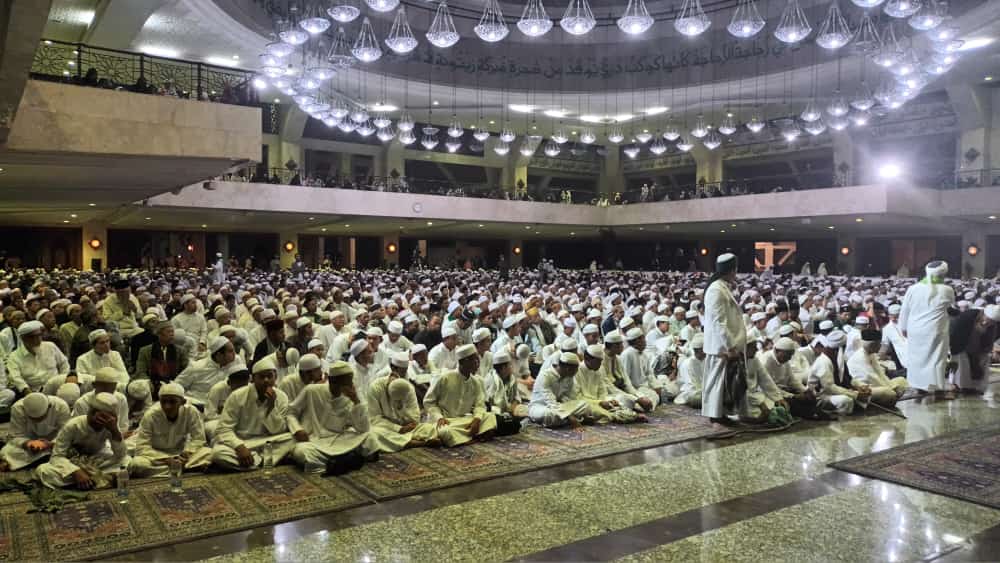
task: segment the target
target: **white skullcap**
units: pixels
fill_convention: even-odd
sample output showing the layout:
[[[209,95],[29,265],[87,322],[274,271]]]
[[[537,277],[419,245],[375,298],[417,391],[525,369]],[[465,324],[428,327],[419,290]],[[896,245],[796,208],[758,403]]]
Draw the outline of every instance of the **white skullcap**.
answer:
[[[416,354],[428,351],[426,345],[422,344],[415,344],[411,349],[411,353],[415,355]]]
[[[846,335],[843,331],[835,330],[825,336],[824,347],[834,348],[843,347],[846,343]]]
[[[481,327],[473,332],[472,341],[474,343],[478,343],[490,337],[491,335],[490,330],[484,327]]]
[[[703,348],[704,344],[704,335],[701,333],[697,333],[692,339],[689,346],[693,349],[699,349]]]
[[[530,355],[530,349],[527,345],[522,343],[518,345],[515,351],[516,357],[520,360],[526,360]]]
[[[762,312],[757,312],[750,316],[750,318],[751,322],[755,323],[767,319],[767,317],[766,313]]]
[[[20,336],[24,336],[43,331],[44,330],[44,326],[41,322],[34,320],[30,321],[23,322],[18,328],[16,333]]]
[[[497,353],[493,355],[492,361],[493,365],[499,365],[509,363],[511,359],[509,352],[505,349],[500,349]]]
[[[567,318],[563,320],[563,326],[565,327],[572,328],[577,326],[577,323],[574,317],[568,317]]]
[[[414,392],[411,384],[406,379],[398,378],[390,382],[387,389],[390,399],[397,401],[405,400],[408,395]]]
[[[637,339],[643,335],[642,330],[636,327],[629,330],[626,334],[625,338],[630,342]]]
[[[102,337],[108,337],[108,332],[103,329],[97,329],[92,331],[88,334],[88,338],[89,342],[93,344],[98,339]]]
[[[95,379],[95,383],[118,383],[121,379],[120,374],[114,367],[105,367],[97,369],[94,375]]]
[[[461,306],[459,302],[455,301],[451,301],[448,306],[447,309],[447,313],[450,314],[456,309],[460,307]]]
[[[320,346],[324,346],[323,342],[320,339],[314,338],[307,343],[307,350],[310,350],[316,347]]]
[[[51,312],[50,309],[46,308],[42,308],[36,313],[35,318],[36,320],[40,320],[41,317],[46,313]]]
[[[778,332],[780,336],[786,336],[790,335],[795,332],[794,327],[790,324],[785,324],[780,327]]]
[[[619,330],[627,331],[628,328],[633,326],[635,323],[632,317],[625,317],[619,324]]]
[[[301,317],[296,320],[295,325],[296,329],[301,329],[312,325],[312,321],[307,317]]]
[[[988,305],[984,311],[985,316],[991,320],[995,322],[1000,322],[1000,308],[996,305]]]
[[[403,328],[403,324],[399,321],[393,320],[388,325],[388,331],[389,333],[398,335],[402,333]]]
[[[356,357],[362,353],[369,345],[367,341],[363,339],[360,339],[355,341],[350,347],[349,353],[352,357]]]
[[[461,360],[476,354],[476,350],[474,346],[470,344],[466,344],[458,347],[456,351],[456,355],[459,360]]]
[[[300,360],[301,355],[298,349],[293,347],[288,347],[285,352],[285,358],[287,366],[294,366],[298,364]],[[277,358],[274,360],[277,361]]]
[[[508,316],[503,320],[502,324],[502,328],[506,330],[514,326],[517,322],[517,318],[514,316]]]
[[[72,407],[82,394],[78,384],[74,383],[62,383],[57,390],[56,396],[66,402],[68,406]]]
[[[308,371],[322,367],[322,362],[318,356],[309,352],[308,354],[302,355],[298,363],[298,367],[299,371]]]
[[[718,256],[716,260],[716,264],[722,264],[730,261],[736,258],[735,254],[729,253],[725,253]]]
[[[570,352],[564,352],[560,355],[558,360],[560,364],[565,365],[579,365],[579,357],[576,353]]]
[[[184,397],[185,393],[184,388],[180,384],[176,383],[169,383],[161,386],[158,393],[160,397],[171,396]]]
[[[575,339],[567,338],[561,342],[560,347],[560,351],[577,351],[577,342]]]
[[[187,293],[182,296],[179,302],[183,305],[187,303],[189,301],[196,299],[196,298],[193,294]]]
[[[819,328],[821,331],[826,330],[833,329],[834,325],[833,321],[829,320],[825,320],[820,323]]]
[[[331,319],[335,319],[341,317],[345,317],[345,314],[340,310],[336,310],[331,313],[330,317]]]
[[[599,333],[599,327],[595,324],[586,324],[582,330],[583,335]]]
[[[855,319],[855,323],[859,325],[868,325],[869,323],[869,318],[866,316],[860,315]]]
[[[91,403],[91,409],[112,414],[116,414],[118,403],[114,395],[104,392],[95,394],[94,398]]]
[[[226,324],[220,326],[218,330],[218,334],[230,333],[228,332],[236,333],[237,329],[234,325]]]
[[[669,323],[670,321],[669,317],[663,315],[659,315],[654,318],[654,323],[656,324],[665,323]]]
[[[610,332],[606,334],[604,340],[606,344],[623,343],[623,338],[620,331],[616,330]]]
[[[685,319],[688,320],[699,317],[698,312],[699,311],[697,311],[693,309],[688,311],[685,314]]]
[[[901,306],[898,304],[893,304],[888,307],[888,314],[891,315],[899,315],[901,311]]]
[[[263,358],[254,364],[252,368],[252,373],[255,374],[268,371],[277,371],[277,366],[273,355],[268,355]]]
[[[686,311],[684,307],[680,306],[675,306],[673,310],[674,313],[683,313]]]
[[[441,329],[442,338],[446,338],[457,335],[456,329],[451,325],[447,325]]]
[[[31,418],[39,418],[45,415],[49,406],[49,400],[47,396],[38,392],[31,392],[20,401],[24,407],[25,414]]]
[[[393,366],[400,367],[404,368],[409,366],[410,362],[409,353],[407,352],[398,352],[393,354],[390,361]]]
[[[604,351],[602,347],[598,344],[593,344],[586,347],[586,354],[592,357],[603,359],[604,357]]]
[[[797,345],[793,339],[785,337],[782,337],[777,340],[774,345],[775,349],[784,351],[793,352],[797,349]]]
[[[126,388],[126,394],[131,398],[137,400],[144,400],[149,397],[151,393],[150,382],[148,379],[137,379],[129,382]]]
[[[943,261],[935,261],[928,263],[925,269],[927,275],[937,277],[944,277],[948,272],[948,264]]]
[[[209,351],[210,355],[214,354],[226,346],[230,342],[226,337],[218,336],[212,340],[209,346]]]

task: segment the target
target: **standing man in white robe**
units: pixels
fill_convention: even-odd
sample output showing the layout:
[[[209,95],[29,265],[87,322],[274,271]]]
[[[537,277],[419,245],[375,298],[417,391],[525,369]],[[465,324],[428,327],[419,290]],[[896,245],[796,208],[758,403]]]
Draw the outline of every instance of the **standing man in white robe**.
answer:
[[[475,438],[490,439],[496,427],[495,414],[487,412],[485,405],[485,394],[482,381],[474,376],[478,369],[479,357],[473,344],[468,344],[457,347],[456,354],[459,363],[458,370],[445,370],[439,378],[432,383],[424,399],[424,406],[427,412],[429,422],[437,426],[438,437],[445,446],[450,447],[464,444]]]
[[[933,261],[926,266],[926,277],[908,288],[903,300],[899,317],[899,326],[902,334],[907,340],[907,379],[911,387],[926,392],[946,390],[946,373],[949,350],[948,309],[955,305],[955,291],[943,282],[948,270],[948,264],[942,261]]]
[[[16,471],[50,458],[54,440],[61,429],[71,417],[70,410],[66,403],[58,397],[51,397],[34,391],[11,407],[10,430],[5,444],[0,453],[0,471]]]
[[[158,403],[145,412],[135,438],[135,452],[130,469],[131,474],[138,477],[165,477],[169,475],[171,461],[176,460],[183,465],[183,470],[202,470],[211,463],[212,449],[206,445],[204,428],[201,415],[195,407],[186,403],[183,387],[174,382],[161,386]]]
[[[706,355],[704,383],[702,401],[702,415],[709,417],[715,422],[725,421],[726,411],[724,404],[726,391],[725,386],[727,365],[731,362],[745,361],[745,351],[747,343],[746,330],[739,304],[731,291],[736,282],[737,261],[735,255],[727,252],[716,259],[716,271],[705,293],[704,351]]]

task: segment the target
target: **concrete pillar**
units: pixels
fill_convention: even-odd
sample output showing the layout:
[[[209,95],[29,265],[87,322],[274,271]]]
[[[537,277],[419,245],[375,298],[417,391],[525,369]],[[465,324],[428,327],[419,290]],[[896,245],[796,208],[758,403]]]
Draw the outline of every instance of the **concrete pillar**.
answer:
[[[381,237],[381,257],[380,264],[384,264],[389,268],[398,268],[399,264],[399,237],[398,233],[392,233]],[[390,252],[389,245],[393,245],[394,251]]]
[[[510,268],[519,268],[523,267],[523,241],[518,239],[519,240],[509,240],[507,246],[507,251],[506,258]]]
[[[835,273],[841,275],[856,275],[858,269],[857,265],[858,261],[857,258],[858,250],[856,237],[845,233],[839,233],[837,236],[837,254],[836,258],[837,264],[836,270],[829,273]],[[844,254],[845,250],[847,250],[848,254]]]
[[[621,155],[620,148],[616,145],[607,145],[607,152],[603,160],[603,166],[599,180],[598,187],[600,194],[604,195],[611,199],[614,193],[624,191],[625,181],[621,160]]]
[[[717,150],[711,151],[700,145],[694,148],[690,153],[693,157],[696,163],[696,183],[701,184],[703,181],[710,184],[723,181],[723,155],[721,151]]]
[[[82,227],[82,270],[87,271],[93,271],[92,264],[92,260],[99,259],[101,262],[100,266],[102,270],[108,268],[108,244],[107,229],[106,225],[94,223],[85,223]],[[100,241],[97,249],[91,243],[91,240]]]
[[[962,261],[961,272],[963,277],[967,276],[974,277],[985,277],[985,273],[987,250],[987,243],[988,239],[985,232],[982,229],[974,228],[970,226],[963,231],[961,249],[962,247]],[[975,246],[975,256],[969,253]]]
[[[289,269],[294,261],[295,255],[300,252],[299,238],[297,232],[280,232],[278,238],[278,243],[279,247],[277,251],[279,255],[280,265],[281,269]],[[292,250],[288,251],[285,244],[289,242],[292,242]]]
[[[975,84],[958,83],[948,85],[946,89],[951,103],[957,116],[961,130],[956,157],[960,179],[971,178],[977,183],[986,182],[985,177],[973,172],[992,168],[994,147],[993,138],[993,115],[994,107],[992,90]],[[1000,152],[1000,145],[996,148]]]
[[[338,249],[342,257],[342,261],[341,266],[347,268],[355,268],[356,264],[356,250],[355,239],[352,237],[340,237],[338,240]]]
[[[222,233],[216,234],[216,247],[218,252],[222,254],[224,259],[228,260],[230,257],[229,239],[228,234]],[[214,256],[213,258],[213,264],[214,262]]]

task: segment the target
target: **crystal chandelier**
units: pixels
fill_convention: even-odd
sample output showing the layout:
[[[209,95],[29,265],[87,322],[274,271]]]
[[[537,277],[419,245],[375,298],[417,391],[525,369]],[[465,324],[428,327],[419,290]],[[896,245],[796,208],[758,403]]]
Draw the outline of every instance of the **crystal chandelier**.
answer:
[[[278,35],[282,42],[292,46],[298,46],[307,42],[310,36],[309,33],[299,27],[289,20],[278,22],[278,27],[279,31]],[[297,12],[297,7],[293,4],[290,10],[293,14]]]
[[[458,151],[462,146],[461,142],[453,139],[448,139],[445,143],[446,150],[450,153],[454,153]]]
[[[788,142],[792,142],[796,139],[801,135],[801,131],[797,125],[794,120],[789,120],[791,121],[781,128],[781,134],[784,139]]]
[[[401,131],[399,135],[399,139],[402,144],[407,146],[410,145],[416,141],[416,138],[411,129]]]
[[[361,29],[352,49],[352,54],[359,60],[366,63],[373,62],[381,58],[383,52],[379,45],[374,33],[374,30],[368,17],[365,17],[362,23]]]
[[[561,126],[555,130],[552,135],[551,138],[552,141],[560,145],[567,142],[568,138],[565,133],[564,129]]]
[[[510,147],[508,143],[501,141],[495,145],[493,150],[497,155],[501,156],[505,156],[510,152]]]
[[[440,48],[447,48],[456,44],[460,37],[456,30],[454,23],[446,2],[442,0],[438,5],[430,27],[426,35],[429,42]]]
[[[453,114],[451,121],[447,130],[447,135],[452,138],[458,138],[464,135],[464,130],[460,122],[457,118],[457,116]]]
[[[388,12],[396,8],[399,4],[399,0],[365,0],[366,4],[373,10],[379,12]]]
[[[663,135],[664,139],[671,142],[676,141],[680,136],[679,128],[676,122],[672,116],[668,120]]]
[[[719,126],[718,131],[724,135],[729,136],[733,134],[737,131],[737,128],[734,115],[730,112],[727,113],[723,120]]]
[[[516,134],[512,130],[509,125],[510,124],[505,124],[500,133],[498,137],[501,141],[509,143],[513,142],[516,138]]]
[[[800,115],[800,117],[803,121],[808,123],[817,121],[822,117],[822,113],[817,109],[815,99],[811,99],[807,104],[807,105]]]
[[[944,41],[952,39],[959,33],[959,29],[955,26],[949,25],[947,26],[940,26],[936,29],[932,35],[932,40],[937,41]]]
[[[554,157],[560,154],[561,150],[560,145],[552,140],[546,143],[543,149],[544,154],[550,157]]]
[[[318,89],[320,85],[320,81],[310,76],[301,78],[295,85],[295,88],[300,91],[310,91]]]
[[[484,142],[490,137],[490,133],[486,130],[479,126],[478,125],[473,133],[473,138],[480,142]]]
[[[651,144],[649,148],[650,152],[655,155],[661,155],[666,152],[667,148],[666,144],[663,141],[663,139],[658,137]]]
[[[407,21],[405,10],[405,6],[400,6],[394,18],[389,34],[385,40],[385,44],[394,52],[398,54],[405,54],[410,52],[415,49],[418,43]]]
[[[639,143],[644,144],[651,140],[653,136],[648,130],[644,130],[634,136]]]
[[[397,122],[397,128],[401,131],[407,132],[408,131],[413,131],[415,124],[413,117],[409,113],[404,111]]]
[[[857,93],[850,102],[850,106],[860,111],[869,111],[875,104],[875,100],[872,91],[863,80],[859,85]]]
[[[711,26],[711,21],[703,10],[700,0],[685,0],[680,12],[674,23],[675,29],[680,33],[687,36],[696,36],[706,31]]]
[[[350,111],[345,101],[342,98],[338,97],[333,100],[330,110],[329,110],[331,114],[338,119],[342,119],[348,115]]]
[[[895,18],[906,18],[912,16],[920,9],[921,1],[919,0],[888,0],[884,7],[883,11],[888,15]]]
[[[944,20],[945,15],[940,3],[936,0],[927,0],[921,4],[918,11],[908,21],[909,25],[913,28],[920,31],[929,31],[939,26]]]
[[[862,8],[868,9],[876,7],[884,2],[884,0],[851,0],[854,4]]]
[[[581,133],[580,138],[580,142],[584,144],[591,144],[596,141],[596,136],[593,131],[589,127]]]
[[[321,8],[322,3],[318,2],[307,6],[304,18],[299,21],[299,26],[311,35],[316,35],[325,32],[331,26],[331,22],[323,15]]]
[[[564,30],[573,35],[584,35],[593,29],[596,23],[590,6],[588,0],[571,0],[559,23]]]
[[[816,43],[826,49],[834,50],[842,47],[850,41],[852,35],[849,27],[840,9],[838,0],[833,0],[816,38]]]
[[[311,104],[316,102],[316,98],[314,95],[305,93],[295,95],[292,99],[301,109]]]
[[[351,52],[350,43],[343,27],[339,27],[338,31],[334,38],[331,48],[327,56],[327,61],[335,67],[339,69],[346,69],[354,66],[356,60]]]
[[[381,129],[387,127],[391,124],[391,120],[384,113],[380,112],[373,118],[372,122],[376,127]]]
[[[282,59],[292,54],[295,50],[294,46],[291,45],[282,41],[275,41],[267,44],[264,49],[265,53],[277,58],[278,59]]]
[[[746,125],[748,129],[753,133],[759,133],[765,128],[766,124],[762,117],[761,117],[759,109],[756,109],[749,120]]]
[[[331,115],[327,114],[322,120],[325,125],[329,128],[335,127],[339,124],[340,120],[336,118]]]
[[[380,128],[377,132],[376,135],[379,140],[383,142],[389,142],[396,136],[391,126],[391,125]]]
[[[609,142],[616,144],[621,143],[624,139],[624,134],[621,125],[615,123],[610,127],[607,137]]]
[[[835,96],[827,107],[826,110],[828,114],[834,117],[840,117],[845,115],[849,112],[849,108],[839,90],[835,94]]]
[[[341,23],[348,23],[354,21],[360,14],[360,10],[355,6],[348,4],[341,4],[329,7],[326,13],[333,19]]]
[[[474,32],[483,40],[490,43],[497,42],[505,38],[509,34],[509,29],[504,20],[503,14],[497,0],[486,0],[485,7],[478,24],[474,28]]]
[[[364,137],[368,137],[376,131],[376,128],[370,120],[366,120],[359,124],[356,130],[358,134]]]
[[[533,156],[537,148],[534,142],[530,139],[526,139],[519,148],[519,152],[522,156],[529,157]]]
[[[709,130],[704,117],[701,113],[697,117],[696,122],[694,126],[690,132],[692,136],[693,136],[699,139],[704,138],[708,134]]]
[[[640,152],[640,147],[633,145],[629,145],[622,150],[630,159],[634,159],[638,156]]]
[[[519,30],[524,34],[531,37],[539,37],[550,31],[553,25],[546,12],[541,0],[528,0],[525,6],[520,19],[516,24]]]
[[[842,131],[846,129],[849,123],[848,123],[847,119],[841,116],[842,117],[832,117],[828,120],[828,124],[830,128],[836,131]]]
[[[284,71],[280,68],[282,65],[282,59],[266,52],[259,55],[259,62],[262,68],[278,68],[282,72]]]
[[[931,43],[931,46],[934,51],[940,53],[953,53],[959,50],[964,45],[964,41],[955,39],[951,39],[949,40],[936,40]]]
[[[812,29],[800,5],[798,0],[789,0],[785,8],[773,35],[779,40],[785,43],[796,43],[804,39],[811,33]]]
[[[694,145],[690,141],[690,140],[683,136],[681,136],[678,141],[676,145],[677,149],[683,152],[688,152],[694,148]]]
[[[633,35],[641,34],[648,30],[654,23],[654,19],[649,13],[644,0],[629,0],[625,13],[616,21],[619,28],[626,33]]]
[[[896,76],[907,76],[915,72],[918,68],[920,64],[915,51],[911,50],[905,52],[899,61],[893,66],[889,68],[889,71]]]
[[[883,80],[874,93],[874,99],[884,106],[888,106],[893,99],[893,85],[886,80]]]
[[[868,112],[862,111],[852,112],[849,117],[852,123],[857,127],[863,127],[867,125],[870,118]]]
[[[882,45],[882,41],[875,26],[874,21],[869,13],[865,12],[863,16],[857,30],[854,35],[854,41],[852,47],[855,52],[864,55],[872,56],[879,50]]]
[[[727,28],[730,34],[736,37],[743,38],[748,38],[753,36],[760,32],[765,26],[765,21],[760,14],[756,4],[756,0],[739,0],[739,3]]]
[[[350,112],[350,119],[356,123],[360,124],[365,121],[369,118],[369,114],[363,106],[359,106]]]
[[[357,124],[350,120],[343,120],[338,124],[338,128],[342,131],[346,133],[352,132],[357,128]]]
[[[421,140],[421,144],[425,149],[430,150],[436,147],[438,144],[437,134],[439,130],[435,127],[431,126],[426,126],[422,128],[423,136]]]
[[[708,135],[703,141],[703,145],[710,151],[714,150],[721,146],[722,140],[720,136],[717,132],[713,131],[708,134]]]
[[[811,135],[816,136],[821,134],[826,131],[827,126],[822,119],[818,119],[811,122],[806,123],[804,126],[805,131]]]

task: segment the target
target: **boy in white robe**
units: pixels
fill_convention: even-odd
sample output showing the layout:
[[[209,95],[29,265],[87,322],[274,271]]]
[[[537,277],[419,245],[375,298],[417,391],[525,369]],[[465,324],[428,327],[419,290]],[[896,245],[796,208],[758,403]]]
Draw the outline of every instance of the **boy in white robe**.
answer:
[[[843,387],[837,382],[835,362],[841,347],[846,341],[844,333],[840,331],[834,331],[827,335],[821,335],[814,338],[812,346],[816,354],[816,358],[811,367],[809,382],[809,386],[817,392],[819,408],[827,412],[832,412],[841,416],[852,414],[855,404],[866,408],[870,395],[870,388],[864,387],[856,390]]]
[[[130,468],[130,473],[138,477],[165,477],[169,475],[170,461],[174,459],[182,463],[184,470],[202,470],[211,463],[212,449],[206,446],[205,433],[201,415],[194,406],[185,403],[184,388],[174,382],[161,386],[159,393],[159,403],[147,410],[143,417],[136,435],[134,456]]]
[[[283,391],[290,401],[294,401],[303,390],[309,385],[323,382],[323,371],[322,360],[317,355],[309,353],[300,357],[298,364],[298,373],[293,375],[289,375],[281,379],[277,387]]]
[[[674,400],[675,404],[688,406],[700,409],[702,398],[702,388],[704,373],[704,361],[706,356],[703,349],[704,345],[704,334],[696,334],[688,344],[693,354],[681,360],[678,366],[678,376],[677,380],[680,385],[680,391]]]
[[[649,399],[655,409],[662,401],[671,399],[676,395],[678,390],[675,381],[668,386],[665,382],[658,380],[653,374],[647,358],[644,358],[642,353],[645,348],[645,341],[641,329],[631,328],[626,335],[629,346],[625,348],[620,357],[624,374],[629,378],[638,395]]]
[[[527,417],[527,407],[520,402],[518,395],[517,381],[513,374],[513,363],[509,353],[506,349],[502,349],[492,356],[492,369],[485,378],[484,387],[487,408],[496,415],[507,413],[511,416],[519,418]]]
[[[12,405],[9,433],[4,446],[0,453],[0,471],[15,471],[29,466],[49,458],[55,437],[71,416],[69,406],[61,399],[34,392]]]
[[[620,356],[624,347],[624,339],[620,332],[616,330],[608,332],[605,336],[605,356],[600,370],[605,374],[605,379],[611,383],[617,391],[615,398],[623,407],[640,412],[651,412],[655,406],[649,398],[640,396],[623,370]]]
[[[39,466],[36,470],[36,476],[46,486],[54,489],[70,486],[83,490],[90,490],[102,482],[110,486],[111,482],[91,473],[94,469],[108,475],[123,467],[127,468],[129,460],[123,436],[119,429],[116,417],[117,401],[110,394],[100,393],[95,398],[87,415],[71,418],[58,433],[54,442],[50,461]],[[72,460],[82,455],[92,467],[90,471],[77,465]]]
[[[457,347],[458,369],[446,371],[431,385],[424,400],[429,422],[436,425],[439,439],[447,447],[462,445],[476,438],[485,440],[491,438],[496,425],[495,415],[486,411],[482,381],[472,376],[478,371],[479,357],[473,344],[467,344]]]
[[[562,352],[554,367],[540,373],[536,379],[529,408],[529,416],[532,422],[548,427],[560,427],[568,424],[575,431],[581,430],[584,423],[592,423],[594,418],[591,406],[587,401],[579,398],[576,388],[575,376],[579,367],[579,356],[573,352]]]
[[[643,422],[647,420],[645,416],[623,406],[616,398],[618,391],[611,383],[606,374],[601,368],[604,360],[604,348],[598,344],[593,344],[586,347],[584,351],[584,359],[575,376],[575,386],[578,398],[588,402],[595,422],[600,424],[612,422],[619,423]]]

